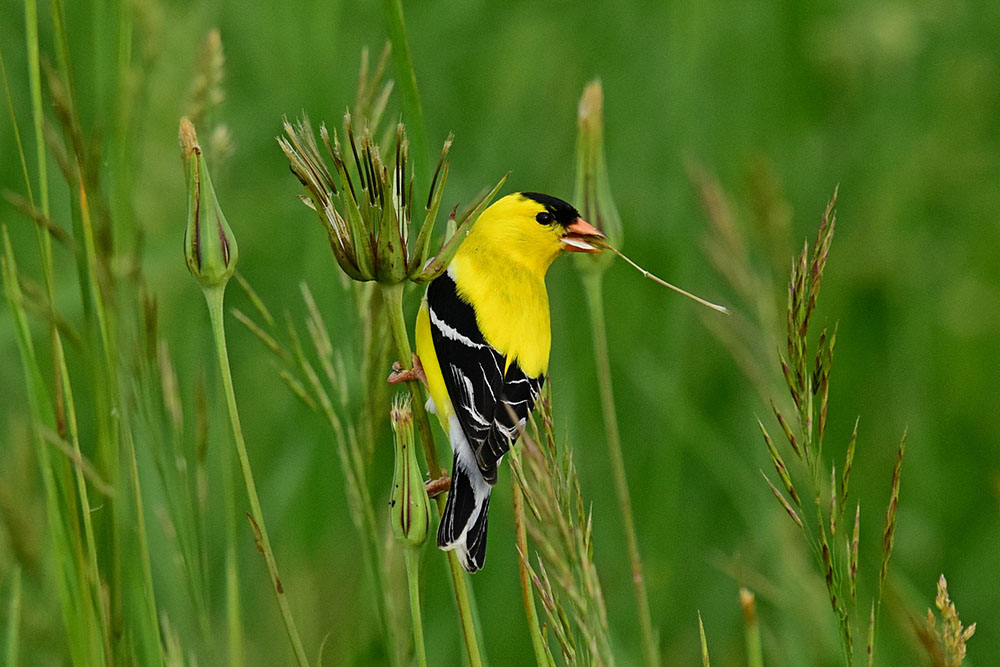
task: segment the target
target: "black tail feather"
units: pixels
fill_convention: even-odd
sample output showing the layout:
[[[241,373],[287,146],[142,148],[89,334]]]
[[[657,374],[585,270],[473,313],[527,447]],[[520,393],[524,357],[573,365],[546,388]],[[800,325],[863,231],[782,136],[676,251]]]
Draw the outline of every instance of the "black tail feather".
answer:
[[[443,549],[455,549],[464,568],[471,573],[483,568],[486,553],[489,495],[483,500],[481,509],[477,509],[473,483],[468,473],[461,465],[456,454],[453,462],[451,484],[444,513],[441,518],[437,535],[437,545]],[[464,549],[462,541],[463,532],[465,532]],[[471,474],[479,474],[478,470]]]

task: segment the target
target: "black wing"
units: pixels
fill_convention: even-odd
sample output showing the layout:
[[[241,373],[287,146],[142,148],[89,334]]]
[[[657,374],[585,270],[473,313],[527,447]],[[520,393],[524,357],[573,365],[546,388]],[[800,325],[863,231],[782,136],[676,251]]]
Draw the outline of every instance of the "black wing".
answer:
[[[514,360],[504,374],[506,358],[486,342],[478,326],[473,308],[459,297],[454,280],[446,271],[429,285],[427,296],[433,343],[452,405],[466,437],[475,454],[479,468],[487,482],[494,484],[497,478],[497,464],[518,436],[518,423],[524,424],[537,399],[544,378],[527,377]]]

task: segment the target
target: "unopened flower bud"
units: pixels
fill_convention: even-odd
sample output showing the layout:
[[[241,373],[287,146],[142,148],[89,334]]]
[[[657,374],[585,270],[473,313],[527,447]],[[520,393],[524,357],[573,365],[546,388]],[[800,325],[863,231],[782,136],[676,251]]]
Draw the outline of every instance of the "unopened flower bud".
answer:
[[[410,404],[408,399],[394,401],[391,413],[391,421],[394,434],[395,460],[393,485],[390,497],[390,523],[395,536],[416,548],[424,543],[428,535],[430,517],[429,502],[423,479],[417,459],[413,431],[413,418]]]
[[[606,235],[611,246],[620,247],[622,240],[622,226],[620,217],[612,197],[604,154],[603,135],[603,95],[600,81],[593,81],[585,88],[578,107],[578,128],[576,185],[574,199],[582,217]],[[577,253],[575,259],[578,269],[585,270],[604,270],[613,260],[612,253],[597,253],[589,254]]]
[[[223,286],[233,274],[238,257],[238,247],[232,231],[219,205],[194,127],[187,118],[182,118],[180,125],[180,138],[187,175],[188,205],[188,218],[184,241],[184,248],[187,265],[190,271],[203,287]]]

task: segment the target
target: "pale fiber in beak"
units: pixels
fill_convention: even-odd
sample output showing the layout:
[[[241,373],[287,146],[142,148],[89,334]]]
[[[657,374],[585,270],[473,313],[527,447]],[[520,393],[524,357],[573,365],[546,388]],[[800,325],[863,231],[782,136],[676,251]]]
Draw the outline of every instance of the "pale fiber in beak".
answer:
[[[569,236],[561,238],[561,242],[566,246],[570,246],[566,250],[584,252],[599,252],[602,250],[594,246],[577,237]]]

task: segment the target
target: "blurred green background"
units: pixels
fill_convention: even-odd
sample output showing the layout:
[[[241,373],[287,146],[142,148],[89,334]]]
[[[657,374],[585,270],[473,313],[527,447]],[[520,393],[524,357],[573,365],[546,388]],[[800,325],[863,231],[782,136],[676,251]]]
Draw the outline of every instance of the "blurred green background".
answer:
[[[612,186],[625,226],[624,251],[655,273],[711,299],[741,306],[704,251],[709,229],[687,166],[696,163],[718,178],[748,235],[754,266],[772,282],[779,309],[793,253],[814,236],[823,206],[839,183],[838,226],[817,315],[819,325],[840,324],[832,381],[828,451],[839,465],[855,418],[861,415],[853,486],[862,503],[861,575],[867,600],[878,565],[881,532],[896,445],[908,428],[896,541],[878,656],[885,665],[922,664],[904,609],[922,616],[942,572],[965,622],[979,622],[967,664],[1000,662],[1000,447],[1000,213],[1000,4],[993,2],[730,3],[450,2],[406,5],[406,21],[432,151],[453,131],[452,170],[443,204],[450,208],[511,171],[506,192],[535,189],[570,199],[573,190],[576,103],[585,83],[599,76],[605,91],[606,148]],[[652,609],[666,664],[697,664],[697,611],[703,616],[714,665],[744,664],[743,627],[737,595],[740,584],[756,591],[769,665],[840,665],[835,626],[823,585],[789,521],[759,476],[771,467],[753,416],[770,416],[766,400],[704,323],[717,316],[645,280],[619,262],[606,277],[609,338],[623,442]],[[298,283],[308,281],[350,366],[358,361],[350,302],[322,230],[296,197],[301,191],[276,143],[283,115],[337,124],[354,97],[361,48],[379,51],[387,38],[379,2],[347,3],[142,3],[149,21],[137,21],[135,49],[155,56],[146,72],[134,151],[134,212],[144,235],[142,262],[187,401],[203,368],[213,396],[218,388],[203,300],[181,257],[186,198],[176,130],[203,38],[212,27],[220,29],[227,60],[226,98],[215,118],[229,125],[237,152],[215,175],[216,189],[240,244],[240,269],[272,309],[303,315]],[[249,447],[285,586],[310,656],[325,642],[324,664],[377,664],[385,658],[328,428],[281,385],[265,351],[248,331],[230,318],[230,352]],[[562,261],[549,274],[554,346],[550,370],[558,425],[573,447],[585,500],[593,503],[596,556],[620,665],[640,664],[641,651],[624,543],[608,467],[585,305],[571,261]],[[63,663],[62,627],[45,554],[43,493],[31,467],[23,373],[7,308],[0,319],[0,483],[14,493],[26,524],[18,527],[7,512],[0,534],[0,601],[5,600],[16,555],[12,531],[26,532],[41,566],[26,572],[22,648],[26,665]],[[488,658],[493,667],[529,664],[532,654],[518,589],[508,471],[502,471],[492,509],[488,566],[472,578]],[[106,131],[116,93],[108,76],[114,8],[80,1],[65,8],[83,122],[88,132]],[[291,654],[250,532],[241,527],[240,558],[250,664],[291,664]],[[429,547],[424,553],[425,627],[431,664],[460,664],[460,637],[442,557]],[[0,42],[14,105],[33,162],[22,6],[1,0]],[[158,601],[184,640],[186,601],[157,510],[157,477],[145,472]],[[0,211],[25,274],[40,282],[32,223],[4,201]],[[781,197],[779,270],[774,272],[758,225],[761,179]],[[0,181],[4,190],[24,191],[12,128],[6,112],[0,126]],[[386,498],[392,474],[388,427],[370,479],[377,502]],[[61,292],[68,320],[80,319],[68,253]],[[231,447],[221,402],[214,399],[211,447]],[[54,219],[68,227],[69,193],[53,189]],[[214,559],[213,609],[223,617],[223,570]],[[773,356],[760,361],[778,398],[780,372]],[[42,56],[54,61],[51,24],[42,19]],[[232,285],[227,305],[249,309],[246,297]],[[221,559],[222,528],[208,546]]]

